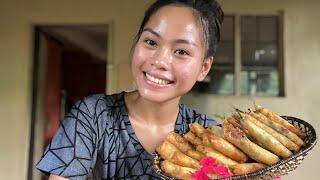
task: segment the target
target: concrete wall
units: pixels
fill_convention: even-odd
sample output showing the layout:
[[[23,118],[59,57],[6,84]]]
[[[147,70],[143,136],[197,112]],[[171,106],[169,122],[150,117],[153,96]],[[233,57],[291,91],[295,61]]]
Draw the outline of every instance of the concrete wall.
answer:
[[[115,0],[93,1],[78,0],[62,1],[64,0],[50,1],[32,0],[28,1],[10,0],[2,0],[0,7],[0,37],[1,41],[0,46],[0,95],[1,99],[0,104],[0,140],[1,144],[0,153],[0,179],[14,180],[27,179],[27,168],[31,114],[31,104],[33,61],[33,27],[38,24],[47,25],[80,24],[108,24],[110,28],[110,37],[108,53],[109,66],[108,67],[108,92],[113,92],[117,91],[119,81],[117,77],[119,63],[128,62],[130,49],[141,18],[142,18],[145,7],[150,2],[142,0],[123,0],[119,1]],[[119,77],[127,79],[129,77]]]
[[[247,0],[220,0],[226,14],[232,14],[236,13],[245,14],[274,14],[280,11],[284,11],[284,44],[285,90],[286,96],[281,98],[259,97],[255,97],[251,98],[243,96],[239,97],[229,96],[201,95],[188,95],[184,97],[183,101],[198,110],[212,115],[216,114],[229,114],[232,110],[232,104],[243,109],[252,108],[252,99],[282,115],[288,115],[298,117],[307,121],[313,125],[318,133],[320,132],[320,125],[319,121],[320,113],[318,109],[320,106],[320,98],[318,94],[320,91],[320,73],[318,69],[320,66],[319,56],[320,58],[320,25],[319,21],[320,15],[320,1],[314,0],[300,1],[302,0],[271,0],[267,1]],[[285,179],[318,179],[318,175],[317,171],[320,167],[316,164],[320,158],[320,148],[318,144],[308,156],[297,170],[282,178]]]
[[[31,102],[33,62],[33,26],[37,24],[110,24],[110,37],[108,53],[109,64],[108,69],[108,92],[115,92],[125,87],[130,82],[126,76],[118,76],[118,72],[121,72],[121,68],[128,69],[129,53],[134,36],[137,30],[145,8],[150,2],[145,0],[115,0],[95,1],[73,0],[65,1],[61,0],[51,1],[32,0],[28,1],[10,0],[2,0],[0,8],[0,84],[0,140],[1,144],[0,153],[0,179],[15,180],[26,179],[31,115]],[[283,10],[285,14],[285,54],[286,98],[256,98],[256,100],[280,113],[299,117],[307,120],[315,126],[319,132],[320,128],[317,119],[320,115],[318,108],[320,104],[320,99],[317,95],[320,89],[318,77],[320,73],[318,72],[320,52],[320,24],[318,23],[320,3],[318,0],[271,0],[267,1],[247,0],[220,0],[226,12],[259,13],[268,13]],[[242,107],[248,107],[250,103],[246,97],[190,96],[185,98],[185,102],[191,104],[196,108],[209,114],[227,112],[232,104]],[[316,147],[298,170],[283,179],[317,179],[317,164],[316,160],[320,158],[319,147]]]

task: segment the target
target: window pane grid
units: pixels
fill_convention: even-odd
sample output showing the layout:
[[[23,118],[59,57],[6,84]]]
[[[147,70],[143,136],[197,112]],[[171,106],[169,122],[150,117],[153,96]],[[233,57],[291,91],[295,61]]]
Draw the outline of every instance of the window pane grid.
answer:
[[[219,49],[214,61],[213,65],[209,73],[203,82],[198,82],[192,90],[202,93],[207,93],[223,95],[234,95],[235,90],[234,89],[234,31],[234,16],[225,16],[224,23],[223,21],[221,32],[221,40],[219,45]]]
[[[279,96],[278,59],[277,24],[277,16],[242,16],[241,19],[241,88],[241,95],[258,96]]]
[[[221,41],[219,45],[219,49],[214,61],[212,68],[204,82],[197,83],[193,90],[200,92],[222,95],[226,95],[261,96],[279,96],[283,85],[279,83],[284,83],[279,77],[283,77],[281,67],[282,60],[278,57],[282,57],[279,51],[279,45],[281,44],[279,34],[279,16],[272,15],[270,16],[242,16],[238,15],[232,16],[226,16],[221,31]]]

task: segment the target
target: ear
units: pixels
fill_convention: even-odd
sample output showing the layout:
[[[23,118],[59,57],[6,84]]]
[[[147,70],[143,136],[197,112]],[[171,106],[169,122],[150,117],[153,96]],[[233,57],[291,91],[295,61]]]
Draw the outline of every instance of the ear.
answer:
[[[210,70],[213,62],[214,61],[214,57],[212,56],[208,56],[210,57],[205,58],[203,62],[201,70],[198,76],[197,81],[202,81],[206,76]]]

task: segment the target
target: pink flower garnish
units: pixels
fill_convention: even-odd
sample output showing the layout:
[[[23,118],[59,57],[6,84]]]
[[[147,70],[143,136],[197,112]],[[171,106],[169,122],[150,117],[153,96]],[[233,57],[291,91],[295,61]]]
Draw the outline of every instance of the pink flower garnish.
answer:
[[[219,176],[219,177],[226,178],[231,176],[231,174],[229,172],[228,168],[224,167],[226,166],[220,165],[216,165],[213,170],[213,172]]]
[[[209,179],[205,172],[201,171],[201,169],[191,174],[192,179],[195,180],[209,180]]]
[[[215,165],[216,164],[216,160],[214,158],[207,156],[205,157],[203,157],[200,161],[200,165],[203,166]]]
[[[203,172],[207,174],[208,173],[213,172],[214,169],[216,165],[216,160],[214,158],[210,157],[205,157],[200,160],[200,164],[202,168],[201,169]]]
[[[231,175],[227,167],[220,165],[217,164],[215,159],[211,157],[205,157],[200,160],[200,162],[201,168],[197,171],[191,174],[192,179],[195,180],[207,180],[209,179],[207,175],[209,173],[213,173],[223,178],[230,177]]]

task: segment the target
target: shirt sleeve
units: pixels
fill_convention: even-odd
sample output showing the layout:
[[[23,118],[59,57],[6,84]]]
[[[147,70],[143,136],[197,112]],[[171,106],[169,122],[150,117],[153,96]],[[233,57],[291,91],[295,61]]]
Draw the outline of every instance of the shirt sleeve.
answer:
[[[50,143],[47,147],[43,155],[35,167],[46,174],[53,174],[72,179],[85,179],[91,172],[96,160],[97,154],[97,149],[96,145],[97,139],[97,128],[94,122],[94,118],[92,115],[94,111],[94,105],[95,103],[85,99],[84,99],[77,102],[72,108],[69,114],[65,117],[56,133]]]
[[[199,117],[197,119],[200,124],[206,128],[207,128],[211,125],[213,124],[216,125],[220,126],[221,123],[219,119],[218,121],[218,118],[214,116],[210,116],[210,117],[204,114],[200,114],[198,115]]]

